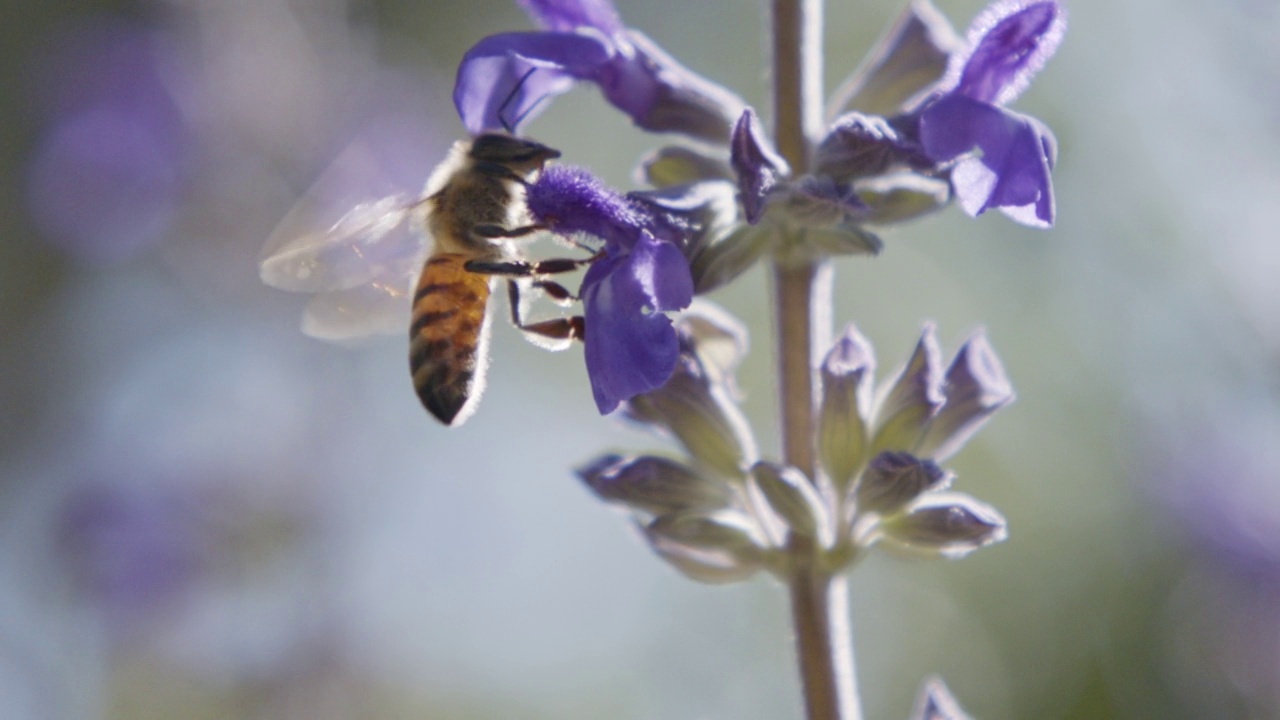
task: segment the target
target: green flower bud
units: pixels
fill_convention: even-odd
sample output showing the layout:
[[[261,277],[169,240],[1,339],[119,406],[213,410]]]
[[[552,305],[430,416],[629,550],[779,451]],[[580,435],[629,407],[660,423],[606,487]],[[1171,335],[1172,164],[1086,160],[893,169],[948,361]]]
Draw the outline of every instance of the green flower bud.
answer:
[[[868,427],[875,360],[871,345],[851,324],[825,357],[821,370],[822,393],[818,422],[818,451],[821,464],[829,479],[841,494],[867,459]]]
[[[706,583],[726,583],[748,578],[760,569],[763,555],[759,529],[745,516],[733,510],[707,514],[686,512],[660,516],[643,528],[645,538],[656,553],[690,578]]]
[[[919,459],[907,453],[895,452],[885,452],[876,457],[861,477],[855,489],[856,508],[859,514],[872,513],[887,515],[895,513],[927,491],[936,491],[949,486],[954,477],[930,461]]]
[[[952,559],[962,557],[984,546],[1004,540],[1007,536],[1007,523],[1003,516],[992,507],[969,496],[956,493],[937,493],[928,495],[927,501],[920,503],[901,514],[885,519],[879,526],[884,538],[908,550]]]
[[[760,462],[753,465],[751,479],[769,507],[790,531],[817,538],[823,546],[830,546],[834,540],[834,525],[826,504],[810,480],[796,468],[765,462]]]
[[[576,471],[579,476],[602,500],[623,504],[635,510],[657,515],[688,510],[710,510],[728,507],[733,501],[733,491],[722,479],[708,477],[677,461],[655,456],[625,457],[614,455],[605,455]]]
[[[641,180],[652,186],[660,188],[691,183],[703,180],[733,180],[734,176],[727,157],[712,155],[688,146],[676,145],[662,147],[642,158],[638,171]]]
[[[940,354],[933,325],[927,323],[914,353],[878,407],[871,451],[872,456],[886,450],[914,452],[929,425],[944,402],[940,364]]]

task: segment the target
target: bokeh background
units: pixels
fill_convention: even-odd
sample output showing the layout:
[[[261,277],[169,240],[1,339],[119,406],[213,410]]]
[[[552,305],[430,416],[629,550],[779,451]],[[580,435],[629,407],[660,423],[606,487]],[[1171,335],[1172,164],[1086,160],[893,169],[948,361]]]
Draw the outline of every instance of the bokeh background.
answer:
[[[578,351],[545,354],[499,325],[487,401],[467,426],[446,432],[425,415],[408,387],[402,338],[342,349],[303,337],[297,325],[304,299],[260,286],[255,261],[274,225],[352,141],[380,152],[385,181],[412,192],[461,130],[449,100],[453,64],[484,34],[530,27],[513,3],[502,0],[59,0],[10,6],[0,27],[0,572],[0,718],[800,718],[785,593],[767,578],[725,588],[694,585],[650,555],[621,516],[594,501],[569,470],[607,448],[663,448],[662,441],[595,414]],[[859,676],[868,718],[906,717],[921,679],[939,672],[971,714],[985,718],[1280,718],[1280,144],[1280,5],[1266,0],[1073,0],[1066,42],[1017,107],[1048,122],[1061,142],[1056,229],[1026,230],[994,214],[973,222],[955,209],[888,233],[882,257],[838,263],[836,324],[854,321],[874,343],[885,371],[906,358],[925,320],[936,320],[947,352],[985,326],[1021,396],[952,462],[960,488],[998,506],[1010,520],[1011,540],[955,564],[871,556],[851,580]],[[759,3],[713,0],[692,3],[620,1],[622,15],[688,64],[766,108],[764,22]],[[626,189],[636,157],[656,145],[584,87],[554,104],[528,131]],[[759,268],[713,298],[750,322],[754,349],[739,378],[764,449],[777,453],[766,278]],[[835,87],[901,7],[895,0],[830,0],[826,27],[828,87]],[[981,2],[938,0],[939,7],[962,29]]]

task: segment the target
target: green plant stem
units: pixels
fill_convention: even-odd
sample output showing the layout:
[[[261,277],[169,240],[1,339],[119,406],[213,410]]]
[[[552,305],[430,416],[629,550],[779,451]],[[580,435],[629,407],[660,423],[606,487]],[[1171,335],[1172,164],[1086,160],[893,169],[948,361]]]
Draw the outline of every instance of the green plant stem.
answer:
[[[861,715],[855,681],[846,580],[816,562],[820,551],[810,538],[793,535],[788,544],[792,571],[788,579],[799,666],[808,720],[859,720]],[[774,260],[773,273],[781,426],[785,462],[816,478],[814,353],[828,343],[831,299],[830,270],[827,261],[796,261],[781,255]],[[797,176],[806,172],[811,146],[822,127],[822,0],[772,0],[774,117],[777,148]]]
[[[857,720],[861,715],[854,678],[854,666],[848,610],[847,578],[842,574],[832,574],[810,567],[795,570],[789,584],[793,623],[796,635],[799,665],[805,693],[806,715],[809,720]]]

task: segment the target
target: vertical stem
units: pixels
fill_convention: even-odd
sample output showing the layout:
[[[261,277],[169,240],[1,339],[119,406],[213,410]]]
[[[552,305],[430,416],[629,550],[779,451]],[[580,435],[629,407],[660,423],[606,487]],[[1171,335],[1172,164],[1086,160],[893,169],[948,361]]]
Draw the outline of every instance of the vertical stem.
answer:
[[[820,552],[811,539],[794,534],[788,544],[793,570],[788,580],[801,676],[808,720],[859,720],[861,715],[856,688],[848,611],[847,586],[844,576],[835,576],[815,562]],[[815,351],[827,343],[831,302],[830,271],[827,262],[788,262],[776,257],[773,270],[781,426],[785,461],[816,478],[814,363]],[[811,146],[822,129],[822,0],[772,0],[774,117],[777,148],[797,176],[806,173]]]
[[[854,666],[848,611],[847,581],[844,575],[832,575],[811,569],[805,572],[797,571],[792,577],[789,588],[801,676],[804,683],[807,717],[811,720],[857,720],[861,715],[853,674]]]
[[[812,295],[817,267],[812,264],[790,266],[777,263],[773,270],[776,311],[775,315],[780,399],[780,415],[784,457],[787,463],[801,470],[809,477],[814,477],[815,464],[814,389],[812,378],[813,340]]]

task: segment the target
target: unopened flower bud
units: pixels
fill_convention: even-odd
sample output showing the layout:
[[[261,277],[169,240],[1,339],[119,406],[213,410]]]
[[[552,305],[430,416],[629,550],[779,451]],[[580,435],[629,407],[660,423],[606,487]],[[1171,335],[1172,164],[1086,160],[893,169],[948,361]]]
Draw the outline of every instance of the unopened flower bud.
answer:
[[[815,173],[843,183],[857,179],[879,175],[896,166],[930,167],[931,163],[920,151],[916,145],[905,140],[884,117],[855,112],[840,117],[820,143],[815,153]]]
[[[940,677],[932,676],[926,680],[922,687],[915,707],[911,716],[911,720],[971,720],[970,716],[963,711]]]
[[[742,478],[756,459],[755,440],[749,424],[733,397],[732,368],[737,362],[737,342],[745,343],[745,337],[735,338],[738,331],[711,310],[696,310],[691,314],[700,319],[676,325],[680,351],[675,371],[664,386],[631,398],[624,407],[628,418],[665,430],[673,435],[699,464],[727,478]],[[700,350],[698,333],[704,333],[710,345],[707,357]]]
[[[874,429],[871,454],[875,455],[885,450],[914,451],[934,417],[944,402],[940,354],[933,324],[927,324],[914,353],[880,404]]]
[[[762,549],[759,529],[745,516],[735,511],[720,511],[712,513],[683,512],[660,516],[644,527],[644,534],[651,547],[661,556],[683,573],[696,580],[712,583],[731,582],[749,577],[760,568]]]
[[[987,545],[1004,540],[1008,536],[1006,519],[994,508],[969,496],[956,493],[938,493],[929,495],[928,499],[905,512],[885,520],[880,527],[884,537],[909,550],[950,558],[959,558]]]
[[[577,470],[579,477],[603,500],[622,504],[637,510],[657,515],[687,510],[712,510],[726,507],[732,502],[733,492],[723,480],[704,476],[680,462],[656,456],[624,457],[616,455],[606,455]]]
[[[751,267],[774,246],[775,232],[772,228],[743,225],[717,236],[710,236],[695,250],[690,259],[690,268],[694,283],[694,292],[699,295],[708,293],[734,280]]]
[[[945,74],[950,56],[963,47],[963,41],[942,14],[927,0],[913,0],[886,35],[878,42],[858,69],[834,94],[833,115],[844,112],[848,108],[887,116],[899,111],[912,100],[937,83]]]
[[[862,226],[868,207],[850,185],[837,182],[829,177],[810,175],[788,184],[777,192],[776,204],[780,206],[786,219],[791,225],[805,229],[802,247],[794,249],[798,251],[806,249],[829,255],[878,254],[884,246],[878,237]]]
[[[861,465],[866,462],[866,451],[869,440],[867,420],[870,410],[875,359],[871,345],[851,324],[828,353],[821,368],[822,392],[818,426],[818,450],[820,462],[828,477],[837,489],[845,489]]]
[[[834,528],[826,505],[810,480],[798,469],[766,462],[757,462],[752,469],[752,480],[771,509],[786,525],[792,532],[817,538],[822,545],[827,546],[833,542]]]
[[[746,421],[736,404],[722,386],[707,384],[697,375],[677,366],[676,372],[666,384],[657,390],[637,396],[628,401],[626,411],[629,417],[641,422],[657,425],[670,431],[696,461],[727,477],[740,477],[755,458],[755,445]]]
[[[914,219],[945,207],[951,200],[951,189],[949,181],[908,171],[897,171],[874,177],[861,179],[855,183],[855,190],[867,207],[863,220],[868,224],[877,225],[890,224]]]
[[[791,172],[788,164],[774,149],[763,130],[754,111],[748,107],[742,114],[734,128],[730,145],[731,151],[731,164],[737,175],[740,195],[747,222],[754,225],[761,219],[767,206],[767,199]]]
[[[999,359],[983,332],[978,331],[959,351],[947,372],[944,385],[946,402],[931,424],[918,449],[919,454],[942,460],[954,454],[995,412],[1015,400],[1015,393]]]
[[[675,321],[676,328],[681,337],[688,337],[686,343],[697,355],[701,368],[711,382],[732,385],[734,372],[746,354],[748,347],[748,334],[746,326],[731,314],[711,301],[695,297],[693,302]]]
[[[686,184],[704,180],[733,180],[734,176],[726,158],[714,156],[688,146],[675,145],[662,147],[642,158],[638,170],[639,180],[652,186],[660,188]]]
[[[927,491],[943,489],[951,483],[952,476],[931,461],[922,460],[904,452],[884,452],[875,458],[863,473],[855,490],[856,507],[859,514],[870,513],[888,515],[896,512]]]

